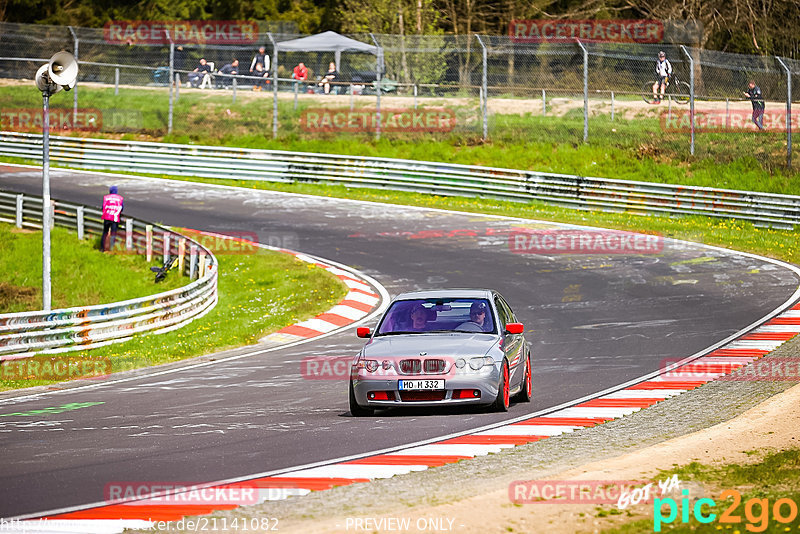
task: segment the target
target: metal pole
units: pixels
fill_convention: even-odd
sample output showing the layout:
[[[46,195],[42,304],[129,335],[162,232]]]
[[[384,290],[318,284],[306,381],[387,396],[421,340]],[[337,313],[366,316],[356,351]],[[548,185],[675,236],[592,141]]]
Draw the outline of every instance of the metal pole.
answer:
[[[787,74],[787,86],[786,109],[786,121],[787,143],[787,166],[790,170],[792,166],[792,132],[791,113],[792,91],[792,72],[787,66],[781,58],[776,56],[776,58]]]
[[[582,43],[578,40],[576,40],[583,53],[583,76],[584,86],[583,90],[584,102],[584,125],[583,140],[585,144],[588,140],[588,51]]]
[[[73,90],[73,126],[77,123],[78,103],[78,85],[76,80],[76,83],[72,90]],[[74,42],[74,57],[76,62],[78,61],[79,53],[79,40],[76,34],[71,26],[67,26],[69,30],[72,35]]]
[[[543,87],[542,92],[542,117],[546,116],[546,91]]]
[[[614,119],[614,108],[615,98],[614,91],[611,91],[611,120],[613,123]]]
[[[278,52],[277,45],[270,31],[267,34],[273,46],[273,56],[272,60],[273,72],[273,138],[277,138],[278,134],[278,61],[279,57]]]
[[[16,227],[21,229],[23,226],[23,211],[24,195],[19,193],[16,197],[16,211],[15,215],[16,215],[15,219]]]
[[[729,102],[729,98],[726,97],[725,102],[726,100],[726,105],[725,109],[726,113],[725,118],[726,116],[725,126],[726,124],[726,129],[730,129],[730,123]]]
[[[237,85],[237,81],[236,77],[232,77],[232,103],[235,104],[236,102]]]
[[[414,109],[417,109],[417,104],[418,88],[416,84],[415,83],[413,87],[414,99]]]
[[[119,92],[119,76],[120,72],[118,67],[116,67],[115,70],[115,96],[118,96]]]
[[[298,103],[298,90],[299,82],[295,81],[293,85],[294,89],[294,101],[293,108],[296,112],[297,109]],[[352,94],[352,89],[351,92]]]
[[[690,67],[690,154],[695,155],[695,77],[694,61],[690,53],[689,53],[684,45],[679,46],[688,59]]]
[[[168,122],[168,134],[171,134],[173,129],[174,92],[176,74],[174,72],[174,43],[170,38],[169,67],[169,75],[168,79],[169,87],[169,99]]]
[[[483,136],[482,138],[485,142],[488,138],[488,121],[487,112],[488,104],[487,106],[488,96],[488,53],[487,48],[483,42],[480,35],[476,35],[477,38],[482,48],[482,59],[483,63],[482,70],[482,75],[481,96],[482,94],[481,108],[483,124]]]
[[[181,87],[180,77],[179,73],[175,73],[175,101],[177,102],[179,99],[180,85]]]
[[[377,120],[376,125],[376,139],[379,140],[381,136],[381,107],[380,103],[381,99],[381,74],[383,62],[382,49],[373,33],[369,34],[377,48],[376,73],[376,86],[377,84],[376,92],[377,96],[376,107],[376,116]]]
[[[51,307],[51,281],[50,277],[51,271],[50,242],[50,217],[51,213],[50,206],[49,161],[49,130],[50,126],[49,115],[49,91],[43,91],[43,147],[42,170],[42,230],[43,234],[42,245],[42,273],[43,277],[42,284],[43,311],[50,311]]]

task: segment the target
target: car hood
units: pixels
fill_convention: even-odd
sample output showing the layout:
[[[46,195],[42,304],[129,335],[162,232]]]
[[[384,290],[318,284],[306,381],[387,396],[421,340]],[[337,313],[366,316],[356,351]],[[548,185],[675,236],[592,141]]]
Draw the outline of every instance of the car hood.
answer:
[[[453,358],[483,356],[498,342],[498,336],[494,334],[470,333],[451,333],[435,334],[417,334],[374,337],[363,349],[364,356],[368,358],[405,357],[419,357],[421,352],[425,352],[427,357],[449,357]]]

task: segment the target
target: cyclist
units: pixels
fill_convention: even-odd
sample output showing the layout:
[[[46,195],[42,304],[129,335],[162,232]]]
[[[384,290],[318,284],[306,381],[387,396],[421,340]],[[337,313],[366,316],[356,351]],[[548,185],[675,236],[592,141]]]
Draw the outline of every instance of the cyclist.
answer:
[[[673,72],[671,63],[666,59],[666,55],[664,51],[659,51],[657,61],[655,67],[656,73],[658,80],[654,83],[652,88],[653,94],[653,99],[656,104],[660,103],[664,96],[665,91]]]

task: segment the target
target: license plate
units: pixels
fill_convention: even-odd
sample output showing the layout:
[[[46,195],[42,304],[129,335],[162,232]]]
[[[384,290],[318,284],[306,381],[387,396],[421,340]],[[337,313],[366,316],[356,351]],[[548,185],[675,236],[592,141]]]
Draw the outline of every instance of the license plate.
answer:
[[[445,389],[445,380],[399,380],[398,387],[399,390],[440,390]]]

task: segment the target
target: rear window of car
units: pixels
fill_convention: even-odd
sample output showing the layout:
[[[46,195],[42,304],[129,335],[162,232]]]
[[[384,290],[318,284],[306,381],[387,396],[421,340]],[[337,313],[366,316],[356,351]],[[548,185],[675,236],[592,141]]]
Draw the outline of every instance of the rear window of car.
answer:
[[[488,300],[475,298],[442,298],[438,299],[414,299],[395,301],[385,313],[375,335],[386,335],[411,333],[452,332],[497,333],[496,321]]]

